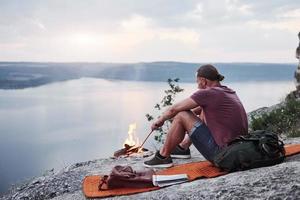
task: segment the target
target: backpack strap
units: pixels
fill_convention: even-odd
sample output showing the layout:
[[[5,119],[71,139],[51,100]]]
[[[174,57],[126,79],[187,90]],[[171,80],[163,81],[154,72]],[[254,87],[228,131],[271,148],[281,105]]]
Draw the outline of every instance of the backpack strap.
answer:
[[[278,154],[281,153],[284,155],[285,155],[285,151],[283,142],[280,140],[276,141],[268,142],[260,141],[259,146],[260,150],[270,157],[277,157]]]

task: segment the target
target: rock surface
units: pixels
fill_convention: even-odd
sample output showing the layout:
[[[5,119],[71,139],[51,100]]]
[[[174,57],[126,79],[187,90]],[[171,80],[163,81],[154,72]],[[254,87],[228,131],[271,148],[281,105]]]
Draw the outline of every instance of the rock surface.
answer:
[[[123,199],[218,199],[300,199],[300,155],[296,155],[288,158],[284,163],[274,166],[255,169],[241,172],[237,172],[215,178],[207,179],[201,179],[191,182],[165,188],[155,191],[126,196],[122,196],[111,198]],[[13,188],[8,195],[1,197],[0,200],[37,199],[70,200],[80,200],[85,198],[82,192],[82,180],[86,175],[103,174],[108,174],[114,165],[129,165],[136,169],[142,169],[143,158],[126,158],[114,159],[111,158],[107,159],[100,159],[86,162],[78,163],[65,168],[55,173],[52,169],[42,176],[32,179],[31,181]],[[176,164],[204,160],[204,158],[192,147],[192,159],[184,160],[180,159],[174,160]],[[285,144],[296,143],[300,143],[300,138],[286,139]]]
[[[252,118],[252,117],[257,118],[261,117],[264,114],[268,114],[274,110],[276,110],[276,109],[284,107],[286,105],[286,101],[283,101],[279,103],[271,106],[269,107],[262,107],[251,112],[247,113],[248,123],[249,124],[251,124]],[[250,128],[249,126],[249,131],[251,131]]]

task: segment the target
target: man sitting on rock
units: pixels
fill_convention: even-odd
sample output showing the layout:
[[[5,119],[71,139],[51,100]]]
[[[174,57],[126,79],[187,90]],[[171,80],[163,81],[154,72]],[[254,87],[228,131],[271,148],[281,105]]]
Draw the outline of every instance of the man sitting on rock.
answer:
[[[198,150],[207,160],[212,162],[216,154],[232,140],[237,136],[248,133],[248,122],[245,110],[235,91],[227,87],[219,84],[224,78],[213,65],[208,64],[200,67],[197,71],[197,82],[199,90],[186,99],[180,102],[175,104],[165,111],[157,121],[152,124],[152,131],[162,126],[166,120],[174,118],[172,124],[167,134],[165,142],[161,150],[156,152],[155,156],[151,160],[143,162],[146,167],[170,167],[173,165],[172,158],[191,158],[189,146],[193,143]]]

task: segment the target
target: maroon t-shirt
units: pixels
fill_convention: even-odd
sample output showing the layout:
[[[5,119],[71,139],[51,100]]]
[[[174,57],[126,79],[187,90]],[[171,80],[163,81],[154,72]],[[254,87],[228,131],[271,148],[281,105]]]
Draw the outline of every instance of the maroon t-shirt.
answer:
[[[205,89],[200,89],[191,96],[191,97],[198,105],[202,107],[205,118],[205,122],[212,134],[217,144],[221,147],[225,146],[233,139],[239,135],[246,134],[248,133],[248,122],[246,113],[244,108],[242,104],[235,91],[225,86],[218,86]]]

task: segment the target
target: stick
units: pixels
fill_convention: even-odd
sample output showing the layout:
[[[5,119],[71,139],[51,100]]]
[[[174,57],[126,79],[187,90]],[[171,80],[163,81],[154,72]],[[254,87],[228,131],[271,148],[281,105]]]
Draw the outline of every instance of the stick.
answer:
[[[151,131],[143,142],[142,145],[141,145],[138,147],[133,146],[129,149],[128,149],[126,154],[131,151],[135,149],[139,149],[137,150],[141,149],[146,141],[152,133],[154,130],[151,130]]]
[[[142,148],[144,144],[148,138],[152,133],[154,130],[151,130],[151,131],[143,142],[142,145],[141,144],[139,148]]]

